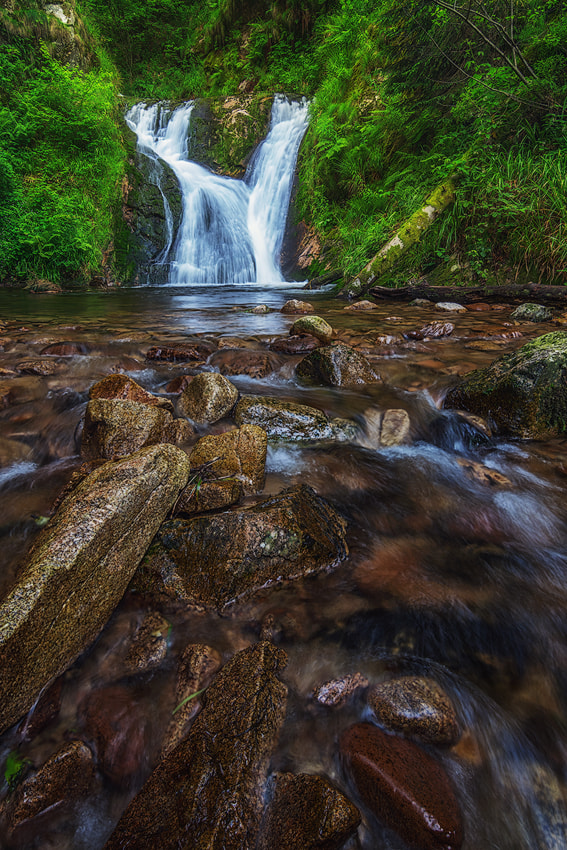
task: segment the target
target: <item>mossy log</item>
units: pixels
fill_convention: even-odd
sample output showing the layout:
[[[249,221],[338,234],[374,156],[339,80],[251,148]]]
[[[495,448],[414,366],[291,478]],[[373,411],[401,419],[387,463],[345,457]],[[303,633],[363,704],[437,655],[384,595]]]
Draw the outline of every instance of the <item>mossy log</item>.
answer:
[[[374,257],[356,277],[345,285],[341,292],[349,297],[354,297],[366,292],[378,279],[392,268],[402,254],[419,241],[422,235],[436,219],[455,199],[455,184],[454,179],[450,177],[437,187],[420,208],[401,226],[393,237]]]
[[[567,303],[567,285],[544,285],[536,283],[496,285],[431,286],[425,281],[421,281],[417,284],[398,288],[376,286],[369,289],[373,298],[386,300],[390,299],[402,301],[423,298],[433,302],[454,301],[464,304],[468,304],[481,300],[513,301],[518,300],[561,305]]]

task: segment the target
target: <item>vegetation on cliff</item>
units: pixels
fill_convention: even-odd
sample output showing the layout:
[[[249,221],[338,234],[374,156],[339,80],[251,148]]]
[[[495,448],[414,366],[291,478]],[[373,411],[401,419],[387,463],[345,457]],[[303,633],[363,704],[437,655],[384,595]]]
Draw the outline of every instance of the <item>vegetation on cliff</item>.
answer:
[[[101,269],[103,253],[111,244],[112,210],[117,208],[124,155],[117,123],[117,73],[122,93],[131,98],[179,100],[198,96],[261,95],[281,91],[311,98],[313,119],[302,150],[297,207],[324,247],[310,274],[335,266],[355,277],[445,179],[456,182],[455,200],[410,252],[384,276],[390,284],[440,269],[455,269],[459,279],[526,276],[557,282],[567,281],[567,174],[564,155],[567,148],[567,15],[562,0],[474,0],[461,6],[457,0],[410,0],[402,6],[391,0],[248,0],[213,0],[176,4],[168,0],[82,0],[91,31],[95,36],[89,69],[66,64],[50,55],[45,33],[8,27],[6,11],[0,24],[2,91],[0,103],[4,142],[0,150],[1,278],[8,274],[62,277]],[[19,6],[43,15],[33,0],[20,0]]]

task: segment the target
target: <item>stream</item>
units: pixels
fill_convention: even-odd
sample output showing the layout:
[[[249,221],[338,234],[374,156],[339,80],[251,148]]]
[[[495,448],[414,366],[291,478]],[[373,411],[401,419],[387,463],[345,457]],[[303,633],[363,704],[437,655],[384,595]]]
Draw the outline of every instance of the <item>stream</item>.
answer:
[[[336,753],[337,738],[350,724],[370,717],[363,697],[336,709],[314,703],[312,689],[330,679],[357,671],[374,684],[408,672],[434,678],[451,698],[463,732],[458,744],[435,752],[455,790],[465,824],[463,850],[554,850],[567,847],[565,796],[567,753],[567,545],[567,439],[543,442],[484,440],[457,414],[441,409],[444,392],[461,376],[557,327],[557,323],[513,323],[510,304],[446,316],[434,308],[391,302],[368,312],[353,312],[326,292],[305,292],[292,285],[219,285],[212,287],[190,285],[51,295],[1,291],[0,458],[0,544],[4,553],[0,591],[5,594],[59,492],[79,465],[80,426],[91,385],[112,372],[123,372],[154,393],[168,395],[164,387],[175,377],[192,371],[186,365],[145,360],[149,347],[206,338],[219,351],[265,351],[272,341],[287,334],[296,317],[279,312],[289,298],[307,299],[335,331],[334,337],[366,355],[383,381],[344,389],[300,385],[293,374],[299,356],[281,354],[274,372],[259,380],[243,374],[229,376],[241,393],[274,396],[318,407],[329,415],[359,420],[367,409],[405,408],[412,424],[409,444],[376,450],[349,443],[310,446],[287,444],[269,446],[263,498],[296,483],[308,483],[347,519],[350,556],[333,571],[263,591],[220,616],[176,606],[165,612],[170,625],[166,660],[152,675],[120,681],[119,697],[143,727],[143,756],[125,786],[100,778],[89,797],[61,813],[57,808],[31,820],[11,848],[99,850],[156,763],[173,706],[176,662],[186,644],[199,641],[214,647],[224,660],[258,640],[265,618],[272,614],[275,640],[287,653],[288,710],[271,769],[324,774],[352,797]],[[131,588],[94,645],[63,675],[60,713],[38,734],[28,739],[24,723],[0,737],[0,765],[14,751],[38,767],[65,741],[82,733],[78,706],[90,693],[117,680],[113,661],[148,608]],[[367,816],[347,850],[409,850],[401,838]],[[455,324],[451,336],[421,340],[403,336],[440,317]],[[48,344],[74,343],[73,356],[41,355]],[[42,375],[30,363],[49,359],[52,374]],[[482,480],[471,473],[477,463],[488,473]],[[248,312],[261,303],[270,309],[265,315]],[[230,427],[229,419],[207,429],[213,432]]]

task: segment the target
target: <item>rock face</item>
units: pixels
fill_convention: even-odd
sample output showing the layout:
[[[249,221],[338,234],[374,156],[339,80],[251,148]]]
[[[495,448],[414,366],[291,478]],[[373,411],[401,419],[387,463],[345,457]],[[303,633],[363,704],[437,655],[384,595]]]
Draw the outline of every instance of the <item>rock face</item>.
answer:
[[[184,420],[175,420],[169,412],[161,407],[133,401],[97,398],[89,401],[86,409],[81,444],[81,454],[84,459],[91,460],[100,458],[109,459],[128,455],[142,448],[160,443],[168,443],[177,444],[189,439],[193,432],[191,426]]]
[[[81,741],[75,740],[66,745],[58,751],[33,775],[19,785],[13,797],[9,800],[7,815],[10,826],[15,827],[36,816],[47,809],[51,809],[66,802],[70,802],[88,794],[94,779],[94,762],[91,750]]]
[[[402,677],[373,686],[369,693],[367,701],[381,724],[407,736],[414,736],[427,743],[450,745],[459,740],[460,732],[455,711],[447,695],[434,680],[417,677]]]
[[[146,850],[244,850],[255,846],[262,810],[262,794],[269,760],[284,718],[287,690],[277,677],[287,660],[284,652],[268,642],[263,642],[238,653],[224,666],[207,690],[205,706],[194,722],[189,735],[156,768],[143,788],[127,808],[104,850],[123,850],[126,846]]]
[[[382,822],[395,831],[409,844],[424,850],[458,850],[462,843],[463,835],[459,808],[448,779],[441,765],[414,743],[389,734],[368,723],[359,723],[349,728],[340,738],[340,750],[343,761],[364,803]]]
[[[69,666],[94,639],[105,624],[122,595],[147,547],[188,479],[189,461],[184,453],[170,445],[159,445],[141,451],[123,460],[101,466],[79,484],[61,504],[56,514],[40,534],[14,587],[0,605],[0,687],[3,697],[0,707],[0,732],[9,727],[32,706],[42,688]]]
[[[547,439],[564,434],[567,424],[567,333],[558,331],[537,338],[527,343],[517,351],[499,358],[487,368],[469,373],[462,383],[448,391],[444,404],[446,408],[463,409],[487,419],[503,434],[528,439]]]
[[[275,774],[270,781],[267,804],[261,828],[257,850],[317,850],[339,850],[360,824],[360,815],[356,807],[322,776],[303,774]]]
[[[328,346],[320,347],[309,354],[296,366],[296,373],[299,378],[319,384],[338,387],[356,384],[362,384],[379,380],[378,376],[366,358],[344,343],[335,343]]]
[[[195,377],[182,392],[178,402],[178,410],[181,415],[186,416],[198,424],[214,423],[226,416],[235,405],[239,394],[237,389],[227,378],[217,373],[201,373]]]
[[[356,438],[359,429],[353,421],[341,419],[329,419],[324,412],[316,408],[284,401],[278,398],[261,396],[243,396],[236,406],[234,414],[236,422],[240,425],[245,423],[258,425],[266,431],[269,440],[276,441],[311,442],[325,440],[349,441]]]
[[[219,435],[207,435],[199,440],[191,452],[190,459],[192,470],[210,463],[206,474],[217,477],[224,476],[236,477],[241,481],[246,492],[251,493],[259,491],[263,486],[267,449],[267,436],[264,429],[256,425],[243,425],[239,428]]]
[[[345,522],[329,504],[308,487],[304,485],[291,488],[252,507],[188,520],[174,520],[164,523],[144,562],[140,577],[140,589],[189,601],[194,605],[221,610],[235,600],[249,596],[267,585],[283,581],[289,581],[336,566],[348,553],[345,538]]]

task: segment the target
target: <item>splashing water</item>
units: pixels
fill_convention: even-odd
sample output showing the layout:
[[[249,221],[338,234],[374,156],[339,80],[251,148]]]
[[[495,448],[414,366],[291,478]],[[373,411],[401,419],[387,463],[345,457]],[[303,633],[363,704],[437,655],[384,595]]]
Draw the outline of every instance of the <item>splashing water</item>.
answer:
[[[254,155],[243,181],[217,175],[187,158],[187,140],[193,104],[189,102],[172,111],[166,104],[137,104],[126,114],[126,121],[138,138],[138,149],[154,163],[150,178],[158,186],[164,200],[168,240],[156,262],[162,264],[172,259],[169,284],[254,283],[266,285],[284,283],[280,268],[280,257],[297,155],[308,124],[308,102],[290,102],[281,95],[274,99],[269,133]],[[161,186],[160,160],[165,161],[177,175],[183,197],[183,214],[177,237],[173,233],[173,218]]]

